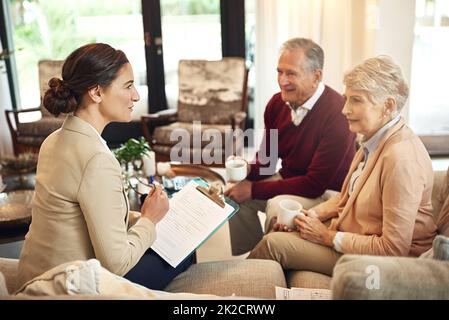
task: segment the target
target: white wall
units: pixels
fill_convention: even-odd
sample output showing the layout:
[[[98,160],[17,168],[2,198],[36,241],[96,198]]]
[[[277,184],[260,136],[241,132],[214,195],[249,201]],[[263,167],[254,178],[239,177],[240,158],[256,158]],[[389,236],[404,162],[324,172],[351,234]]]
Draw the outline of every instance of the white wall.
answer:
[[[325,53],[324,82],[339,91],[343,90],[342,78],[345,72],[365,59],[380,54],[390,55],[401,67],[409,84],[411,77],[411,68],[414,34],[415,12],[415,0],[259,0],[256,4],[256,43],[255,68],[256,84],[254,117],[256,130],[263,128],[263,115],[266,104],[273,94],[279,91],[276,78],[276,70],[279,48],[282,43],[292,37],[304,37],[311,38],[322,46]],[[403,108],[403,115],[407,118],[408,104]]]
[[[416,0],[378,0],[379,8],[379,27],[376,34],[375,47],[376,54],[385,54],[391,56],[395,62],[399,64],[409,85],[411,81],[411,71],[414,37],[415,14]],[[408,119],[409,102],[407,102],[402,111],[403,116]]]
[[[255,58],[255,75],[256,79],[254,121],[255,129],[264,129],[263,114],[267,103],[274,93],[280,92],[277,82],[277,73],[276,71],[280,47],[287,39],[295,37],[307,37],[319,41],[320,33],[322,5],[322,0],[257,0],[256,5],[256,35]]]

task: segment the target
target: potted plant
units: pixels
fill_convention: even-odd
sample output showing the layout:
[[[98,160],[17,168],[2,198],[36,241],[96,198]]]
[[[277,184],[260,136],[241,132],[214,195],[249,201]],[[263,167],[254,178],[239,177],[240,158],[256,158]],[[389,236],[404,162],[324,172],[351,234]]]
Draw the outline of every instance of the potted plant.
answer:
[[[126,170],[129,170],[131,165],[134,170],[139,171],[142,167],[142,156],[151,150],[150,146],[143,136],[139,140],[132,138],[127,141],[118,148],[113,151],[115,156],[120,163],[126,167]]]

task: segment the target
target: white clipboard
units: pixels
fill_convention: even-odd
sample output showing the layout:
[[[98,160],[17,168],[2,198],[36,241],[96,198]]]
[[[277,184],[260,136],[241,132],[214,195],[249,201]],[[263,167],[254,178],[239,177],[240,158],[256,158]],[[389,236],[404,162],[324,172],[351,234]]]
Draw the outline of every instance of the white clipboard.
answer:
[[[239,205],[226,197],[223,208],[213,197],[208,197],[205,193],[200,191],[198,187],[208,187],[207,183],[203,180],[199,181],[196,179],[191,181],[181,190],[174,195],[170,200],[170,209],[166,215],[156,226],[157,237],[151,248],[172,266],[175,267],[199,247],[216,231],[238,211]]]

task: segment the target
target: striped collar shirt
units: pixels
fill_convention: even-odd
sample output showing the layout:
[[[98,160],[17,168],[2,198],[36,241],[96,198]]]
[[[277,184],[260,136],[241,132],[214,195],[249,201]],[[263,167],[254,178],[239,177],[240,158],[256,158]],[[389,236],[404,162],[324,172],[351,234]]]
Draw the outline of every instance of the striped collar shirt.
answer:
[[[315,92],[303,105],[299,106],[295,110],[290,102],[286,102],[286,104],[290,107],[291,111],[291,115],[292,121],[295,126],[299,126],[299,125],[302,121],[309,111],[311,111],[316,103],[323,93],[325,89],[324,83],[320,82]]]

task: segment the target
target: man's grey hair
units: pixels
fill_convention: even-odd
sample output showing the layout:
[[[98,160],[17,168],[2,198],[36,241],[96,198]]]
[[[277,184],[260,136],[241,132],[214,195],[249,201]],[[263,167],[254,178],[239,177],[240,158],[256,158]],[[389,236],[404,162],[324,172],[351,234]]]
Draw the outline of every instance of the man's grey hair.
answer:
[[[357,90],[366,92],[371,102],[376,104],[389,97],[393,97],[396,101],[398,111],[400,111],[405,104],[409,94],[409,88],[405,80],[400,67],[389,56],[381,55],[364,61],[345,74],[344,79],[344,84],[349,88],[353,90]]]
[[[291,51],[297,49],[301,49],[304,51],[306,58],[306,68],[311,72],[317,70],[322,70],[324,63],[324,54],[323,50],[320,46],[310,39],[302,38],[292,38],[284,43],[281,47],[280,52],[281,54],[287,51]]]

